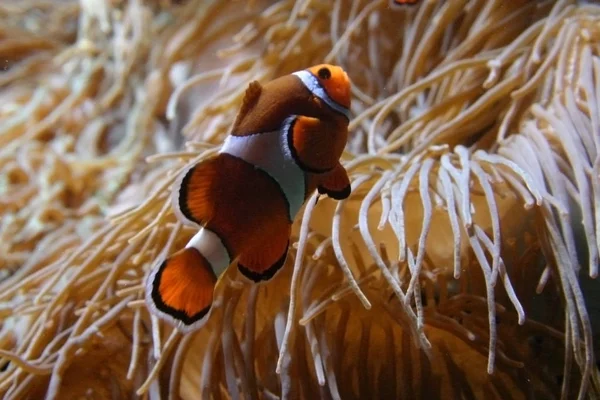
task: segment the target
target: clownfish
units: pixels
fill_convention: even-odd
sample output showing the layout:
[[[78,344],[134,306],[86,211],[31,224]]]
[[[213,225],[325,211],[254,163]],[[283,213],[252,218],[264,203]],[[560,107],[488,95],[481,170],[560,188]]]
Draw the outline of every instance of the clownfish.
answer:
[[[152,312],[184,332],[195,330],[205,323],[210,313],[215,287],[219,278],[229,266],[235,263],[242,276],[255,283],[271,280],[283,266],[287,257],[292,223],[304,203],[315,191],[338,200],[347,198],[351,191],[349,176],[339,161],[348,139],[348,125],[350,120],[351,84],[347,74],[341,67],[322,64],[275,79],[263,85],[255,80],[249,84],[230,132],[217,155],[193,165],[178,177],[173,188],[172,203],[176,215],[181,222],[200,228],[183,249],[171,255],[149,273],[146,285],[146,300]]]
[[[411,6],[416,4],[419,3],[420,0],[390,0],[390,3],[392,7],[396,7]]]

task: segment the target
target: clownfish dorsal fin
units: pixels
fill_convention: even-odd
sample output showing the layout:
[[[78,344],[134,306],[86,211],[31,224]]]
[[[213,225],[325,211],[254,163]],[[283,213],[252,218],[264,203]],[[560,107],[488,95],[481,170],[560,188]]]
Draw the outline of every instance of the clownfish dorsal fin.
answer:
[[[234,127],[237,127],[244,118],[253,108],[257,103],[260,96],[262,92],[262,85],[257,81],[252,81],[247,88],[235,121]]]

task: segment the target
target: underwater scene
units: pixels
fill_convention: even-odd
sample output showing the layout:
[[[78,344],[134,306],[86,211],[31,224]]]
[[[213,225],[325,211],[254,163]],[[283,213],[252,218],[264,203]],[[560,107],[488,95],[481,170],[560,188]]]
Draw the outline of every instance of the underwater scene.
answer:
[[[600,1],[573,0],[0,0],[0,399],[216,399],[271,400],[600,399],[600,59]]]

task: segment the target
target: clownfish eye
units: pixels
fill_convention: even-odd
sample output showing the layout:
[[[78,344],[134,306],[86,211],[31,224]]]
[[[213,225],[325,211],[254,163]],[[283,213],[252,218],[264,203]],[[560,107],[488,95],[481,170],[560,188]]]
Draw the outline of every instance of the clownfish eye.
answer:
[[[325,67],[322,68],[318,70],[318,75],[320,79],[326,80],[330,78],[331,77],[331,73],[329,69]]]

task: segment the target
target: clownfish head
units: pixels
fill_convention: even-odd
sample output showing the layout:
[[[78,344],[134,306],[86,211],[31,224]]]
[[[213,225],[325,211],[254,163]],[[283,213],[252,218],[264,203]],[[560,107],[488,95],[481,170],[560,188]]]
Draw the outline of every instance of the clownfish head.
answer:
[[[317,98],[334,111],[338,112],[350,119],[351,89],[351,85],[350,80],[347,74],[341,67],[327,64],[319,64],[293,74],[300,78],[305,87]]]
[[[321,64],[308,68],[309,72],[316,76],[320,84],[332,100],[346,108],[350,108],[350,81],[347,74],[341,67],[327,64]]]

